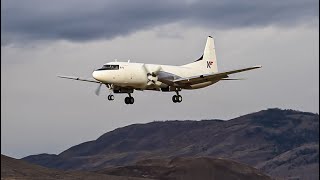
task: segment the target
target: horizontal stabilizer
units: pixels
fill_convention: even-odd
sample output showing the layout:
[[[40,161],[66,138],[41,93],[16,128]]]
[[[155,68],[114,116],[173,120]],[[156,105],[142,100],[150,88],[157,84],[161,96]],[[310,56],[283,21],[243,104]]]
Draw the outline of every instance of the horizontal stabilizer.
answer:
[[[247,68],[240,69],[229,71],[218,73],[219,74],[232,74],[241,72],[246,71],[247,71],[259,68],[263,67],[260,65],[256,65],[258,66],[255,66]]]

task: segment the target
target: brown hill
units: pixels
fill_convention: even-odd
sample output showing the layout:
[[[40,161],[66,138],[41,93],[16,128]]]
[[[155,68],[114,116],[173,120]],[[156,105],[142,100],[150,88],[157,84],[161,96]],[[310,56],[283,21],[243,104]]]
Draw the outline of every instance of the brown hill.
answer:
[[[260,171],[247,165],[243,164],[237,162],[224,159],[218,159],[206,157],[199,157],[195,158],[175,158],[171,160],[169,159],[150,159],[139,162],[135,165],[115,168],[110,168],[97,171],[100,173],[115,175],[121,175],[139,177],[145,177],[164,180],[193,180],[197,179],[206,180],[236,180],[234,179],[241,180],[241,179],[248,180],[271,180],[270,176],[267,176]]]
[[[105,179],[110,180],[151,180],[151,179],[131,177],[127,177],[123,176],[124,177],[110,175],[100,174],[92,172],[78,171],[67,171],[51,169],[27,163],[22,160],[19,160],[2,155],[1,156],[1,180],[14,180],[12,179],[19,180],[54,180],[58,179],[63,180],[99,180]]]
[[[171,160],[169,159],[152,159],[141,161],[134,165],[130,166],[119,167],[103,169],[95,172],[77,171],[67,171],[52,169],[30,164],[22,160],[18,160],[2,155],[1,156],[1,179],[9,179],[40,180],[52,180],[56,179],[69,180],[78,180],[82,179],[91,180],[101,179],[112,180],[150,180],[154,179],[161,180],[191,180],[195,179],[210,180],[220,179],[229,180],[271,180],[271,178],[260,171],[247,165],[232,161],[223,159],[217,159],[205,157],[193,158],[175,158]]]
[[[188,121],[175,121],[155,122],[144,124],[136,124],[114,130],[103,135],[96,140],[80,144],[65,151],[58,155],[52,155],[44,154],[25,157],[24,159],[30,162],[48,167],[77,170],[82,169],[96,170],[116,166],[131,165],[138,161],[145,159],[184,157],[193,157],[206,156],[227,158],[257,167],[268,173],[281,177],[287,178],[293,174],[301,177],[308,172],[319,178],[319,171],[309,169],[304,167],[319,167],[319,115],[315,114],[290,110],[268,109],[226,121],[218,120]],[[310,161],[303,162],[302,154],[305,158],[310,158]],[[283,154],[288,160],[296,159],[293,161],[283,161]],[[282,164],[277,162],[285,162],[286,166],[281,166]],[[299,147],[306,150],[300,151]],[[297,154],[289,152],[301,152]],[[280,173],[278,168],[282,167]]]

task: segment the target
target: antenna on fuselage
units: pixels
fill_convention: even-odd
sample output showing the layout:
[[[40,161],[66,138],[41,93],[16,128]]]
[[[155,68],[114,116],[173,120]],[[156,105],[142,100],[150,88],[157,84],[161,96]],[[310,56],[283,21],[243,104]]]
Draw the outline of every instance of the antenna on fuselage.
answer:
[[[130,63],[130,59],[129,58],[128,63]]]
[[[113,60],[116,62],[117,62],[117,59]]]

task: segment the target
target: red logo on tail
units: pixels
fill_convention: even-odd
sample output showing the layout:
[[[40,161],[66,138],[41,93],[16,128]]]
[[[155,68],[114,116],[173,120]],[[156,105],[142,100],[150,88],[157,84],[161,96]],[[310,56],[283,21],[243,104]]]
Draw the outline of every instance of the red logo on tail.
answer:
[[[213,63],[213,61],[207,61],[207,68],[211,68],[211,66]]]

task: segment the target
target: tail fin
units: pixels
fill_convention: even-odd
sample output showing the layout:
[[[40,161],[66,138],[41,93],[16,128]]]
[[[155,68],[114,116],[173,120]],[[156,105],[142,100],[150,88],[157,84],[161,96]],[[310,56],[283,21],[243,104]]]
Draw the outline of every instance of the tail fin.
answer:
[[[208,36],[203,55],[200,58],[194,62],[189,64],[184,65],[184,67],[189,67],[202,70],[206,73],[217,73],[218,71],[216,55],[215,49],[214,40],[211,36]]]

